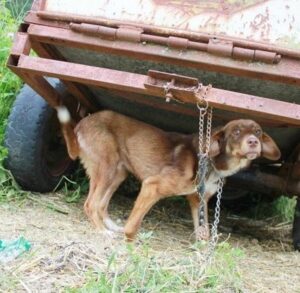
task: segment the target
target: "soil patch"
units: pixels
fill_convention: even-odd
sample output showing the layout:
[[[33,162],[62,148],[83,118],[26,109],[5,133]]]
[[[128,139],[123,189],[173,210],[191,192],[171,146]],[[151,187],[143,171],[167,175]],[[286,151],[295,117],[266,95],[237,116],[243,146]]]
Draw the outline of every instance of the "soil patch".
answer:
[[[31,242],[33,246],[31,252],[23,255],[14,261],[0,268],[0,292],[61,292],[67,287],[79,287],[85,284],[87,276],[90,270],[99,271],[104,270],[114,249],[122,248],[124,244],[122,235],[113,235],[109,233],[101,233],[94,230],[83,213],[83,203],[69,204],[65,203],[62,195],[58,193],[46,195],[36,195],[21,202],[8,202],[0,205],[0,212],[2,219],[0,227],[0,239],[14,239],[22,235]],[[224,220],[221,239],[226,239],[234,247],[242,249],[246,255],[238,262],[238,270],[243,283],[243,292],[300,292],[300,253],[293,251],[290,241],[274,241],[267,238],[259,241],[253,236],[246,236],[225,233],[230,228],[230,222]],[[142,233],[146,234],[150,231],[153,231],[149,244],[154,253],[161,254],[170,258],[177,256],[193,242],[192,231],[192,223],[188,207],[181,202],[168,200],[157,205],[146,218],[143,224]],[[120,195],[113,198],[110,208],[113,218],[122,224],[127,217],[134,200]]]

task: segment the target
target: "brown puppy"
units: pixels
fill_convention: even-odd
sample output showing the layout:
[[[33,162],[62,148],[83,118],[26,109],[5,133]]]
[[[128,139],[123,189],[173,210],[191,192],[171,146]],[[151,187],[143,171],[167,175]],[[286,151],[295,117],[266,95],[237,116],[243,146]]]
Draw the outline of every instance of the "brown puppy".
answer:
[[[69,154],[72,159],[80,158],[90,178],[90,189],[84,208],[89,219],[99,228],[106,228],[113,231],[123,231],[123,229],[115,224],[108,215],[108,204],[113,194],[130,172],[142,182],[142,187],[125,226],[125,234],[128,240],[134,239],[144,217],[154,204],[163,198],[178,195],[186,195],[191,207],[196,237],[201,230],[202,239],[209,237],[207,216],[204,226],[199,228],[198,217],[199,200],[197,195],[195,181],[197,169],[198,136],[166,132],[160,129],[117,113],[109,111],[102,111],[89,116],[81,120],[73,130],[73,128],[68,110],[63,106],[58,108],[58,116],[61,123]],[[252,120],[234,120],[212,134],[210,151],[209,155],[211,159],[206,180],[206,206],[210,197],[216,192],[218,178],[232,175],[244,168],[248,167],[251,161],[261,156],[271,160],[278,160],[280,156],[280,151],[274,142],[267,134],[263,133],[260,126]],[[203,228],[205,232],[203,237]]]

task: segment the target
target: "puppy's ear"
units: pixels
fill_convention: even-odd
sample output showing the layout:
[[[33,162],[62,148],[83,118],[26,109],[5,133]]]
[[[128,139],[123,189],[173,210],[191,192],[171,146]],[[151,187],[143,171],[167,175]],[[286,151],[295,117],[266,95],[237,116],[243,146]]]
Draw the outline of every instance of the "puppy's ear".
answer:
[[[221,151],[221,144],[223,140],[224,135],[224,131],[225,130],[221,129],[212,134],[211,139],[210,147],[209,152],[209,157],[211,158],[215,157],[219,155]]]
[[[270,160],[277,160],[281,157],[281,153],[278,147],[271,137],[265,133],[263,133],[262,138],[262,156]]]

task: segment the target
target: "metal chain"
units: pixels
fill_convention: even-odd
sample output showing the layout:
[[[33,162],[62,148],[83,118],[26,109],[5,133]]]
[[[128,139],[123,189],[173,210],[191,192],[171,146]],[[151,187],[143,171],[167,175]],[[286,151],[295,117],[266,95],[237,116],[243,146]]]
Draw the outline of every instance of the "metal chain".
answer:
[[[204,155],[205,151],[203,148],[204,136],[204,123],[205,123],[204,119],[207,113],[207,110],[204,108],[198,106],[199,112],[199,153]]]
[[[209,157],[208,155],[209,153],[211,138],[212,120],[212,107],[209,107],[206,98],[211,85],[206,87],[203,95],[199,94],[202,88],[202,85],[200,85],[197,91],[196,96],[200,98],[200,102],[197,106],[199,110],[199,158],[198,172],[197,176],[198,184],[197,189],[200,200],[199,211],[199,218],[200,226],[204,224],[205,207],[205,182],[207,174],[207,169]],[[218,180],[217,196],[217,200],[215,209],[214,220],[213,224],[211,228],[211,236],[208,245],[206,254],[204,256],[204,261],[202,264],[202,273],[205,273],[206,269],[211,263],[213,259],[214,253],[218,240],[218,226],[220,218],[220,205],[224,181],[223,177]],[[205,119],[206,117],[206,121],[205,144],[204,141],[204,137]]]
[[[207,117],[207,126],[206,139],[205,141],[206,145],[205,149],[206,148],[207,155],[208,155],[210,147],[211,136],[212,122],[212,117],[213,113],[212,115],[213,108],[211,107],[208,108]]]
[[[200,84],[195,92],[196,97],[200,100],[197,106],[199,110],[199,139],[198,170],[197,179],[198,183],[197,188],[198,194],[200,198],[199,215],[199,219],[200,225],[203,225],[205,221],[206,205],[205,204],[205,182],[207,174],[207,170],[209,157],[208,155],[209,153],[211,132],[212,124],[212,108],[208,104],[206,99],[208,92],[212,85],[206,86],[202,95],[201,91],[203,88],[202,84]],[[206,117],[206,129],[205,136],[204,138],[205,119]]]
[[[208,93],[211,88],[211,85],[206,86],[202,95],[201,92],[203,86],[201,83],[195,91],[195,94],[199,101],[197,105],[199,112],[199,150],[200,154],[204,154],[208,156],[208,154],[210,146],[210,142],[212,123],[212,107],[209,107],[208,103],[206,99]],[[204,135],[205,117],[207,114],[207,120],[205,140],[205,146],[204,143]]]
[[[208,244],[207,250],[202,261],[200,273],[200,276],[204,274],[207,268],[207,267],[211,265],[214,258],[215,249],[218,241],[218,226],[220,218],[220,209],[221,199],[223,188],[224,182],[224,178],[220,178],[218,181],[217,198],[214,216],[214,221],[211,230],[211,236],[210,240]]]
[[[208,252],[206,256],[206,264],[210,266],[212,259],[218,240],[218,226],[220,219],[220,207],[222,194],[224,182],[224,178],[220,178],[218,181],[217,198],[216,205],[215,209],[214,220],[211,230],[211,237],[208,246]]]

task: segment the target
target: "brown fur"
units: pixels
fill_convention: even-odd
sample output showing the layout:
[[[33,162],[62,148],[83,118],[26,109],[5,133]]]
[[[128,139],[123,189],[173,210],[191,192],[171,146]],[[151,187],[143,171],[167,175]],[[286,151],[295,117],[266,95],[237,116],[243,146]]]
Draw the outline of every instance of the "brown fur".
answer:
[[[107,228],[114,231],[123,231],[123,228],[119,227],[109,218],[108,205],[113,194],[130,172],[142,182],[142,186],[124,230],[127,240],[134,239],[144,217],[155,203],[164,198],[176,195],[186,195],[191,207],[196,236],[206,239],[209,235],[207,215],[204,227],[199,227],[198,218],[199,199],[196,191],[195,180],[197,167],[198,139],[197,135],[186,135],[167,132],[147,124],[110,111],[102,111],[89,116],[81,120],[73,130],[71,123],[62,124],[63,132],[70,156],[74,159],[79,156],[90,178],[90,189],[84,208],[88,217],[95,226],[102,229]],[[274,161],[280,158],[280,152],[273,140],[263,132],[258,124],[251,120],[234,120],[213,134],[210,151],[211,164],[206,180],[206,206],[209,199],[216,191],[216,183],[220,176],[225,177],[231,175],[248,166],[251,160],[261,155]],[[203,238],[203,228],[205,232]]]

